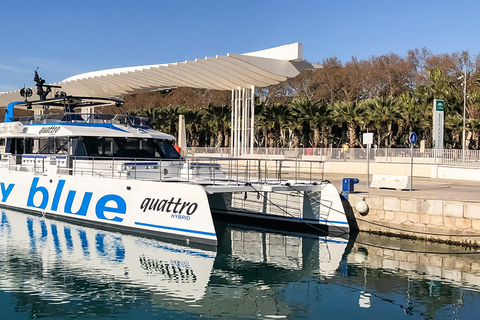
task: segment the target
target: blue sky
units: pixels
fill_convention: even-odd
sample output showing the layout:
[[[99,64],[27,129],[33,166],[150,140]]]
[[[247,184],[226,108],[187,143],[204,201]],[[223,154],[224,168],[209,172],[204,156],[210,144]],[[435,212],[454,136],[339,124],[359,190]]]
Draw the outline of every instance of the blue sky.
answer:
[[[362,60],[392,52],[405,57],[408,50],[425,47],[435,54],[469,51],[472,56],[480,53],[478,18],[480,1],[474,0],[316,0],[244,0],[240,1],[226,0],[219,1],[207,0],[145,0],[98,0],[6,1],[0,2],[0,92],[19,89],[25,85],[32,86],[33,72],[38,66],[40,75],[49,83],[56,82],[77,74],[110,68],[176,62],[210,56],[249,52],[295,42],[303,42],[303,58],[314,63],[336,55],[342,62],[349,61],[352,56]]]

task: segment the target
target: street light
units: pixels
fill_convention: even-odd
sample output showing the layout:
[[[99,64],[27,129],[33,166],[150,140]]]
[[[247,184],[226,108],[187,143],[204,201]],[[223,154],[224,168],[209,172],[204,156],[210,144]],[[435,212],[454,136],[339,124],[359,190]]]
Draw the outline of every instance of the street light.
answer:
[[[462,145],[462,154],[463,162],[465,162],[466,142],[466,101],[467,95],[466,90],[467,72],[466,68],[464,71],[464,75],[460,76],[459,79],[463,78],[464,93],[463,110],[463,126]]]

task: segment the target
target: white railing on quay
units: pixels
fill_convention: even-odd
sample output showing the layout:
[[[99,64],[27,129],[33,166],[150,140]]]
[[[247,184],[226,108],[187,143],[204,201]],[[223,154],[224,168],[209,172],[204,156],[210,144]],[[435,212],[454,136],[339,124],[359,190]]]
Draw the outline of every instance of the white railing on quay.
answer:
[[[345,152],[340,148],[254,148],[253,153],[244,155],[244,157],[271,159],[294,159],[328,161],[344,161],[367,162],[367,148],[350,148]],[[427,149],[413,148],[414,163],[419,164],[480,167],[480,150],[472,150],[450,149],[436,150],[438,149]],[[412,152],[410,148],[370,148],[370,161],[381,163],[410,163],[410,157]],[[230,148],[226,147],[222,148],[208,147],[189,147],[187,150],[187,157],[197,156],[226,158],[231,157]]]

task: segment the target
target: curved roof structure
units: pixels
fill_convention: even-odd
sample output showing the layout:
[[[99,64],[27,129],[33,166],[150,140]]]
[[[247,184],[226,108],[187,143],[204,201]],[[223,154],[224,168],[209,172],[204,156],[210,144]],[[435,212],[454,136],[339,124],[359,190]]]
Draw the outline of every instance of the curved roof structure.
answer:
[[[163,64],[110,69],[86,73],[70,77],[60,82],[51,85],[61,86],[61,90],[70,95],[112,98],[132,94],[178,87],[188,87],[223,90],[233,90],[241,88],[263,87],[276,84],[296,75],[306,69],[313,69],[312,65],[302,60],[302,45],[298,43],[282,46],[260,51],[243,54],[228,54],[224,56],[208,57],[191,61]],[[0,93],[0,106],[4,106],[13,101],[23,100],[18,91]],[[31,100],[37,100],[33,96]],[[36,92],[35,88],[31,89]]]

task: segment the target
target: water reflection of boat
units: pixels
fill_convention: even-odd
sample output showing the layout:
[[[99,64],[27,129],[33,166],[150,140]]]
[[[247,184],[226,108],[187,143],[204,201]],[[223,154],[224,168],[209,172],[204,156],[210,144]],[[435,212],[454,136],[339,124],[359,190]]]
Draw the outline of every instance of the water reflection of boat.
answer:
[[[288,270],[291,272],[306,270],[317,273],[325,277],[330,277],[335,275],[354,240],[348,235],[341,237],[332,236],[328,234],[312,237],[307,236],[301,237],[294,235],[274,233],[255,230],[236,228],[227,228],[225,233],[223,234],[221,252],[230,254],[236,259],[246,264],[251,263],[261,263],[275,268]]]
[[[0,284],[3,290],[20,290],[30,292],[40,292],[43,297],[53,301],[70,300],[71,296],[62,284],[65,278],[52,276],[60,273],[75,277],[77,283],[93,278],[106,284],[120,283],[126,287],[130,286],[176,298],[192,301],[202,298],[205,293],[216,254],[216,252],[143,238],[98,230],[79,226],[8,210],[2,210],[0,224],[0,252],[2,261],[21,261],[20,264],[33,266],[28,274],[23,274],[22,280],[15,277],[1,277]],[[6,263],[3,267],[3,273],[11,275],[15,274],[15,270],[8,271],[18,265]]]
[[[0,278],[0,291],[15,291],[25,296],[24,300],[37,299],[44,305],[55,303],[72,306],[68,312],[76,312],[100,299],[107,306],[132,304],[136,301],[152,301],[166,310],[179,310],[207,317],[221,314],[225,317],[250,317],[253,309],[258,315],[287,315],[293,313],[289,305],[278,311],[278,290],[282,291],[292,282],[297,282],[306,277],[313,277],[320,280],[332,278],[340,273],[346,265],[346,255],[352,244],[351,240],[329,236],[317,237],[301,237],[228,227],[224,227],[217,252],[128,235],[107,232],[3,209],[0,213],[0,265],[4,276]]]

